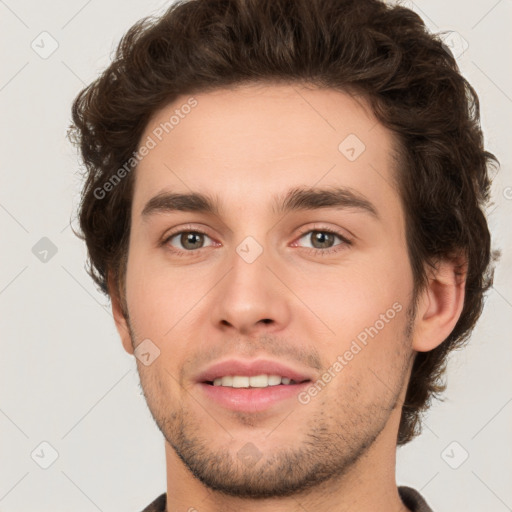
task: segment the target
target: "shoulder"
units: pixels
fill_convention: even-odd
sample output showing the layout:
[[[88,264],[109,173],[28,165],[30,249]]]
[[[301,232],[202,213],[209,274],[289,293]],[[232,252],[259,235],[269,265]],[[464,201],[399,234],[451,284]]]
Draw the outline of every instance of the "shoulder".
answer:
[[[145,508],[142,512],[166,512],[166,493],[164,493],[159,496]]]
[[[405,505],[413,512],[433,512],[425,500],[418,491],[410,487],[404,486],[399,486],[398,490],[400,497]]]

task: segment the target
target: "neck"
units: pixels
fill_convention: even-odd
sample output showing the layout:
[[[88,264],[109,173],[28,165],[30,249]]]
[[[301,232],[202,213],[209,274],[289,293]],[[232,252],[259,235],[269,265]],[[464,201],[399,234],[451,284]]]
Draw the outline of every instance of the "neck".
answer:
[[[395,478],[396,452],[396,435],[395,422],[390,417],[390,422],[361,457],[342,476],[335,476],[319,485],[306,491],[300,491],[288,497],[274,497],[251,499],[229,496],[209,488],[193,476],[169,444],[165,443],[167,471],[167,512],[189,511],[194,512],[304,512],[304,510],[326,510],[338,512],[372,512],[376,510],[383,512],[408,512],[408,508],[404,505],[399,496]]]

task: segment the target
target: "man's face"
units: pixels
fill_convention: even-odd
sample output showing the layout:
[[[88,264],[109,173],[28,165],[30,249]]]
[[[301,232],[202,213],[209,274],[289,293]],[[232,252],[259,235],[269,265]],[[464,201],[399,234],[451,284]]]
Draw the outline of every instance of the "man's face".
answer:
[[[206,485],[229,494],[248,497],[289,495],[356,468],[364,453],[378,445],[395,449],[401,405],[411,362],[409,311],[414,286],[406,248],[404,215],[394,179],[396,163],[392,156],[392,135],[354,98],[342,92],[273,85],[245,87],[194,95],[196,106],[182,109],[189,97],[182,97],[152,117],[140,142],[145,144],[149,135],[156,143],[136,170],[126,281],[126,295],[131,336],[122,340],[128,352],[144,340],[151,354],[155,344],[161,353],[150,365],[137,362],[143,389],[150,409],[168,444],[168,451]],[[213,377],[239,375],[234,385],[247,386],[248,368],[226,368],[206,374],[210,366],[227,361],[252,363],[261,360],[279,362],[285,369],[253,370],[255,374],[293,373],[309,382],[254,388],[212,386]],[[163,193],[186,194],[199,193],[217,201],[218,212],[173,210],[145,207],[152,198]],[[279,211],[289,191],[344,190],[345,203],[316,209],[304,194],[302,207]],[[181,114],[172,131],[162,136],[162,123],[167,123],[177,108]],[[265,378],[251,382],[265,386]]]

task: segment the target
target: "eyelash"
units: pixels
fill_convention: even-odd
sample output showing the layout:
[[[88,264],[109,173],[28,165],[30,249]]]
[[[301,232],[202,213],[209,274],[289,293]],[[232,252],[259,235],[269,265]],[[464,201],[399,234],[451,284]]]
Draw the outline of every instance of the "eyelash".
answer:
[[[314,255],[321,255],[323,256],[345,250],[345,246],[351,246],[352,242],[340,233],[329,228],[315,226],[314,228],[309,228],[302,230],[296,240],[301,239],[306,234],[314,232],[327,233],[335,235],[343,242],[328,249],[305,248],[308,252]],[[177,235],[180,235],[184,233],[189,233],[202,234],[210,238],[208,234],[200,229],[190,227],[188,228],[173,232],[166,237],[161,244],[163,246],[167,246],[171,252],[178,256],[189,256],[195,253],[199,253],[200,249],[205,249],[206,247],[194,250],[179,250],[169,245],[169,241]]]

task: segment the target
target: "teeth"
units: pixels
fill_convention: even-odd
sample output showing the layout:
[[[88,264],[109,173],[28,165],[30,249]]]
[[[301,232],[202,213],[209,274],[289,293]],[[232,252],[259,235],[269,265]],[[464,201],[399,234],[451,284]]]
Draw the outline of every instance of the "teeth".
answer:
[[[270,386],[275,386],[281,384],[288,385],[296,382],[288,378],[275,375],[268,375],[262,374],[262,375],[247,377],[249,376],[227,376],[216,378],[213,382],[213,386],[220,386],[238,388],[264,388]]]
[[[221,385],[226,386],[232,386],[233,384],[233,377],[231,376],[227,376],[220,378],[221,381]],[[215,380],[220,380],[218,379],[217,379]]]
[[[278,385],[280,384],[282,379],[280,376],[275,375],[272,375],[268,376],[268,385]]]
[[[249,387],[249,377],[245,376],[233,376],[232,381],[232,387],[236,388],[240,388]]]
[[[268,376],[266,375],[260,375],[258,376],[253,376],[249,377],[249,383],[250,387],[257,387],[261,388],[269,386],[268,385]]]

